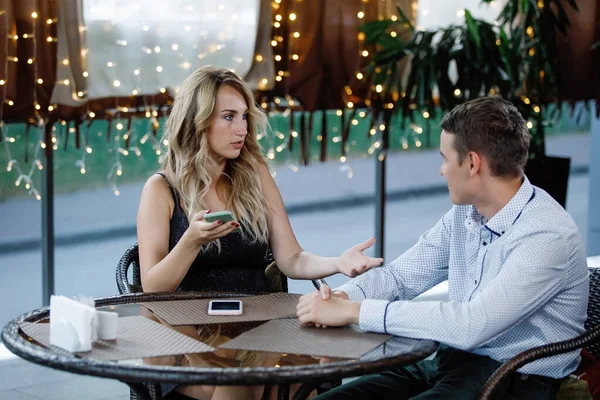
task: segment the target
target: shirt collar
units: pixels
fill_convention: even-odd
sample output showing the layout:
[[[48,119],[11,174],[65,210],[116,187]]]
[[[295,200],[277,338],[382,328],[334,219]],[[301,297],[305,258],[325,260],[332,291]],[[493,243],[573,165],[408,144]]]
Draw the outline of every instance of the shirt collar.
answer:
[[[521,214],[523,210],[533,196],[534,192],[534,188],[526,176],[520,188],[509,202],[485,224],[487,228],[498,236],[500,236],[505,233],[508,229],[518,218]]]

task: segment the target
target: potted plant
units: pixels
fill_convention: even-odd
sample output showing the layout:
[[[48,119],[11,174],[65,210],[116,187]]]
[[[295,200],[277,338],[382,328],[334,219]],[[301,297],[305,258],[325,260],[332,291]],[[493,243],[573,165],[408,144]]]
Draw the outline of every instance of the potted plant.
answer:
[[[561,204],[565,206],[570,160],[545,156],[545,129],[560,113],[560,77],[556,40],[559,32],[565,34],[570,23],[561,0],[508,0],[496,22],[490,23],[472,17],[469,11],[465,9],[465,22],[436,30],[416,30],[399,7],[398,18],[368,22],[360,28],[365,35],[365,44],[374,46],[374,56],[365,69],[365,76],[372,82],[368,100],[374,117],[383,114],[383,119],[389,119],[392,111],[401,113],[401,122],[414,121],[416,113],[433,116],[440,110],[445,111],[464,101],[489,94],[497,94],[514,103],[527,121],[532,134],[529,160],[525,171],[532,183],[545,189]],[[401,74],[399,66],[402,61],[409,63],[405,74]],[[575,0],[568,0],[568,6],[578,10]]]

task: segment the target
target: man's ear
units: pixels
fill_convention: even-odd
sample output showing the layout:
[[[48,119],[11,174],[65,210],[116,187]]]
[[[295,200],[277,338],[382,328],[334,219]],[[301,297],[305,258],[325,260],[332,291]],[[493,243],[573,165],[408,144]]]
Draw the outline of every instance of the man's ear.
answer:
[[[475,174],[480,172],[482,167],[482,159],[478,153],[472,151],[467,154],[466,160],[469,164],[469,171],[471,176],[475,175]]]

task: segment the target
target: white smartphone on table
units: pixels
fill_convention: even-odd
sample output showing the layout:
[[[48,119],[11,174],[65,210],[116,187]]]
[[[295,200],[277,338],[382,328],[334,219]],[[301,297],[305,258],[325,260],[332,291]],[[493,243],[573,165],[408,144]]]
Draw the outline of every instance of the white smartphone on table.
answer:
[[[243,305],[241,300],[210,300],[208,307],[208,315],[241,315],[243,312]]]

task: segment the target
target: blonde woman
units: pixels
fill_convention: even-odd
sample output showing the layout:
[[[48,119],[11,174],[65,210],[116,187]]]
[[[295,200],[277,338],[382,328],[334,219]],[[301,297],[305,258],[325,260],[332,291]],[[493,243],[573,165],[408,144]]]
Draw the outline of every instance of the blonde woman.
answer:
[[[383,259],[366,257],[362,252],[374,244],[373,238],[349,248],[338,257],[321,257],[305,252],[296,240],[279,192],[260,151],[257,134],[266,130],[266,115],[256,107],[251,89],[235,74],[225,69],[202,67],[191,74],[182,84],[166,124],[165,138],[169,144],[161,172],[149,178],[142,192],[137,221],[141,278],[144,292],[185,290],[251,292],[266,291],[267,285],[264,272],[266,265],[265,254],[270,247],[277,266],[287,276],[294,279],[315,279],[338,273],[354,276],[382,263]],[[238,222],[204,221],[205,213],[230,210]]]

